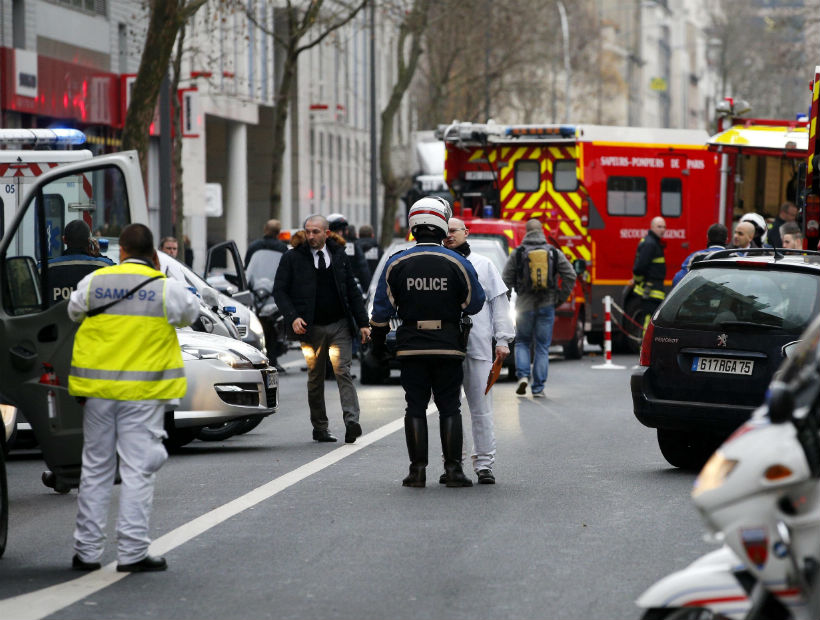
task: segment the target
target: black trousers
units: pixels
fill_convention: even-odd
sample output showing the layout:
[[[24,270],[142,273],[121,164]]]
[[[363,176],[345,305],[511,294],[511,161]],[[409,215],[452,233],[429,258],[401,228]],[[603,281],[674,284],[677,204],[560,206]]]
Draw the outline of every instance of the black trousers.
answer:
[[[463,378],[462,358],[400,358],[401,370],[401,384],[405,392],[406,408],[406,415],[418,418],[425,418],[431,394],[442,418],[460,415],[460,395]]]

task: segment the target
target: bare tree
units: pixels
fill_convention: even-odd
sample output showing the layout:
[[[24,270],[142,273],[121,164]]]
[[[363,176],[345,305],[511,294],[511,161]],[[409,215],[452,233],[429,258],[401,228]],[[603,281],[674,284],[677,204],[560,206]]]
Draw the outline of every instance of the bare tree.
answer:
[[[285,151],[285,137],[290,103],[296,83],[298,58],[304,52],[318,45],[332,33],[350,22],[366,5],[369,0],[357,0],[353,2],[338,0],[312,0],[300,3],[287,0],[283,9],[283,16],[287,23],[285,30],[273,30],[258,21],[253,13],[245,8],[246,4],[237,0],[233,0],[235,6],[243,8],[248,19],[264,33],[272,38],[277,46],[283,51],[284,56],[281,66],[281,75],[274,98],[272,147],[273,157],[270,196],[270,218],[280,218],[282,185]],[[310,34],[313,38],[301,43]]]
[[[149,22],[137,77],[134,83],[123,131],[123,149],[137,149],[144,179],[146,175],[147,156],[149,140],[149,129],[152,122],[161,84],[167,73],[171,56],[178,33],[184,24],[208,0],[151,0]]]
[[[400,23],[396,43],[396,60],[397,66],[396,79],[389,98],[381,114],[381,131],[379,153],[380,170],[383,186],[383,212],[380,238],[383,248],[389,243],[393,233],[393,227],[400,196],[409,188],[411,181],[408,177],[397,177],[392,166],[391,149],[394,132],[394,121],[399,108],[415,74],[422,51],[422,36],[426,26],[431,0],[414,0],[411,10],[404,13],[404,17]]]

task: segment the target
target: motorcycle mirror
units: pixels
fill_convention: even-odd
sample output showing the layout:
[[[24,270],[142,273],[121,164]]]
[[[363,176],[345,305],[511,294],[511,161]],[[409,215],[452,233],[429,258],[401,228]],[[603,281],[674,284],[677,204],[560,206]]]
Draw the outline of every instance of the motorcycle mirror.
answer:
[[[792,392],[785,383],[778,381],[774,381],[771,386],[768,401],[768,414],[772,423],[779,424],[791,421],[794,408],[794,396]]]

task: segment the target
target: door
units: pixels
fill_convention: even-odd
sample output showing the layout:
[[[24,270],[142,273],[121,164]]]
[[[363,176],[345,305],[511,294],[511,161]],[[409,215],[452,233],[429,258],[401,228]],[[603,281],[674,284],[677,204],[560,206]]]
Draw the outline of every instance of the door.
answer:
[[[67,317],[67,300],[50,305],[46,292],[49,262],[62,251],[61,237],[52,230],[58,221],[62,225],[80,219],[86,222],[94,235],[109,239],[109,258],[117,261],[118,236],[122,228],[134,221],[148,222],[144,192],[136,153],[130,152],[101,157],[59,168],[39,178],[7,229],[0,245],[0,350],[8,352],[0,357],[0,397],[20,408],[29,422],[42,449],[45,462],[63,485],[74,486],[78,484],[82,443],[82,408],[66,391],[76,325]],[[55,370],[58,386],[40,382],[46,364]],[[56,406],[49,407],[49,391],[54,391]],[[76,188],[72,194],[65,193],[66,186]]]
[[[227,241],[215,245],[209,249],[206,260],[205,276],[206,282],[223,293],[228,294],[238,302],[250,307],[254,304],[253,295],[248,286],[244,266],[237,247],[234,241]]]

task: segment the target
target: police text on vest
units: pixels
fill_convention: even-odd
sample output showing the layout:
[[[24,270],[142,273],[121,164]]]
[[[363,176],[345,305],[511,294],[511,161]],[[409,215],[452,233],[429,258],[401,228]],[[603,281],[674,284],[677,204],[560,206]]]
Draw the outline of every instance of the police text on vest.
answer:
[[[434,291],[444,291],[448,290],[448,279],[445,277],[440,278],[434,277],[423,277],[413,278],[407,278],[407,290]]]

